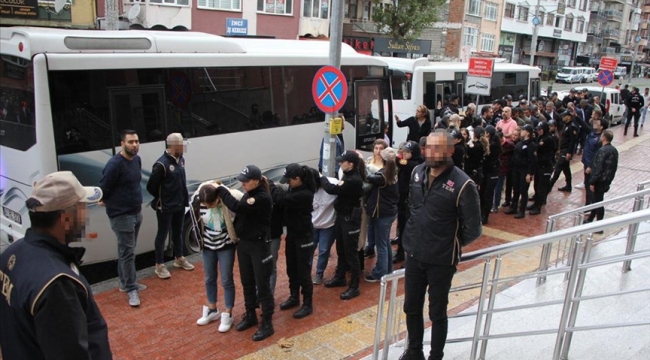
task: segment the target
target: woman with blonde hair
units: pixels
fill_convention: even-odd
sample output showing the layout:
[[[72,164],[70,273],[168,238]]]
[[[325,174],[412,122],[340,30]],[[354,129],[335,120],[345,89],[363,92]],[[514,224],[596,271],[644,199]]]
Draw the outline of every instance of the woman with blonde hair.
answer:
[[[404,120],[399,119],[398,115],[395,115],[396,125],[399,127],[409,127],[409,133],[406,140],[411,141],[419,142],[420,138],[424,136],[425,137],[431,133],[432,125],[430,118],[430,113],[427,107],[423,105],[417,107],[415,116],[410,117]]]
[[[366,176],[368,177],[375,173],[379,171],[385,166],[385,162],[381,155],[381,153],[384,149],[388,148],[388,144],[382,139],[376,139],[373,144],[373,156],[369,157],[366,161]],[[369,225],[367,228],[367,244],[364,253],[364,258],[371,258],[375,256],[375,236],[373,232],[374,229]]]

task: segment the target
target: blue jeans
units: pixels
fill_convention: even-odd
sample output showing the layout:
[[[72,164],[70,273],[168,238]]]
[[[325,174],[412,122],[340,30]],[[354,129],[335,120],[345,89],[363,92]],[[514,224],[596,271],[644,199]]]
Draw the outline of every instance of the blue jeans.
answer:
[[[156,264],[164,264],[164,253],[165,243],[170,229],[171,227],[172,236],[171,240],[174,248],[174,256],[178,258],[183,256],[183,232],[184,210],[180,210],[172,213],[164,213],[156,210],[156,214],[158,222],[158,228],[155,240],[155,250]]]
[[[217,278],[218,274],[217,265],[221,274],[221,285],[224,290],[225,306],[228,310],[234,308],[235,294],[235,287],[233,277],[233,270],[235,255],[235,247],[231,247],[221,250],[212,250],[204,247],[202,255],[204,266],[206,293],[209,304],[217,304]]]
[[[142,213],[134,215],[122,215],[109,219],[111,227],[117,237],[118,251],[118,275],[121,285],[128,292],[137,289],[136,284],[135,249],[137,243],[137,239],[142,220]]]
[[[499,208],[501,200],[503,188],[505,181],[506,176],[504,175],[499,175],[496,185],[494,195],[493,208]]]
[[[370,220],[367,227],[367,241],[366,246],[367,252],[374,253],[375,253],[376,242],[375,239],[375,230]]]
[[[314,242],[318,244],[318,258],[316,268],[316,274],[323,275],[327,267],[331,249],[335,239],[334,236],[334,226],[324,229],[314,229]],[[310,261],[310,267],[313,260],[313,256]],[[316,250],[316,247],[313,248]]]
[[[271,293],[274,295],[277,277],[277,262],[279,250],[281,243],[281,238],[271,239],[270,245],[271,251],[273,258],[273,268],[270,279],[270,283]]]
[[[641,113],[641,124],[642,126],[645,122],[646,116],[648,112],[648,107],[650,106],[649,104],[645,104],[646,106],[642,108]]]
[[[373,227],[374,240],[377,250],[377,259],[375,267],[371,272],[371,276],[376,279],[380,279],[387,274],[392,273],[392,259],[393,255],[389,237],[392,224],[395,219],[395,215],[383,217],[373,218],[369,219],[369,228]]]

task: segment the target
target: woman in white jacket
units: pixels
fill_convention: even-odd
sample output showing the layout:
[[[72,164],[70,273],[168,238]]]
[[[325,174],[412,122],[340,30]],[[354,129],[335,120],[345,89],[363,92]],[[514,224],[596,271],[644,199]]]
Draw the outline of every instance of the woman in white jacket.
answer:
[[[233,277],[233,271],[237,239],[232,220],[233,214],[224,206],[217,194],[216,187],[222,184],[219,180],[202,183],[192,197],[192,205],[197,216],[203,251],[202,250],[205,278],[205,284],[208,304],[202,308],[202,316],[197,321],[197,325],[206,325],[221,316],[219,332],[226,332],[231,328],[233,321],[232,314],[235,298],[235,287]],[[220,313],[216,306],[217,300],[217,278],[219,270],[221,274],[221,284],[224,291],[225,309]],[[236,190],[229,190],[235,198],[241,199],[243,194]],[[199,214],[199,204],[207,208],[205,212]]]
[[[314,195],[313,203],[312,220],[314,231],[314,240],[317,245],[318,253],[315,275],[312,282],[317,285],[323,283],[323,276],[328,264],[331,248],[335,240],[334,227],[336,215],[333,205],[336,195],[331,195],[325,192],[320,185],[320,174],[314,169],[311,170],[317,185],[317,190]],[[331,184],[335,184],[339,181],[334,178],[328,178]]]

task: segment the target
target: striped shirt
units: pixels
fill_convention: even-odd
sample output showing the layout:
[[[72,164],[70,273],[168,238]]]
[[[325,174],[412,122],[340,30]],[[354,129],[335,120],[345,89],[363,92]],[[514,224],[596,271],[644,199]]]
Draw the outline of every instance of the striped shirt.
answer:
[[[227,231],[224,217],[220,207],[218,205],[217,207],[209,209],[202,213],[201,217],[204,227],[202,236],[203,238],[205,248],[212,250],[221,250],[230,245],[234,244]]]

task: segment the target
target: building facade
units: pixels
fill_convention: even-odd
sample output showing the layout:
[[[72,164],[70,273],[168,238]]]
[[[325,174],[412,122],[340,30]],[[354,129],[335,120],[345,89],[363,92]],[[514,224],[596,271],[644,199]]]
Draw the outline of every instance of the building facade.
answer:
[[[510,57],[512,62],[517,63],[529,64],[531,47],[536,46],[536,52],[534,64],[543,68],[558,66],[568,66],[576,64],[576,57],[587,37],[587,26],[590,17],[589,0],[568,0],[564,1],[542,0],[537,14],[538,25],[538,32],[537,43],[531,45],[534,27],[533,22],[536,10],[536,4],[532,4],[525,0],[505,0],[504,10],[501,31],[500,49],[504,51],[504,57]],[[505,53],[512,48],[512,54]]]
[[[54,1],[24,0],[19,5],[13,5],[17,2],[7,1],[0,1],[0,26],[28,26],[51,27],[86,29],[95,29],[96,7],[94,0],[86,1],[74,1],[68,0],[60,10],[56,12]]]
[[[503,0],[450,0],[450,21],[461,23],[462,27],[458,30],[449,31],[447,37],[447,45],[446,50],[448,55],[457,54],[461,61],[466,61],[470,56],[499,57],[499,47],[501,31],[501,23],[503,7]]]

